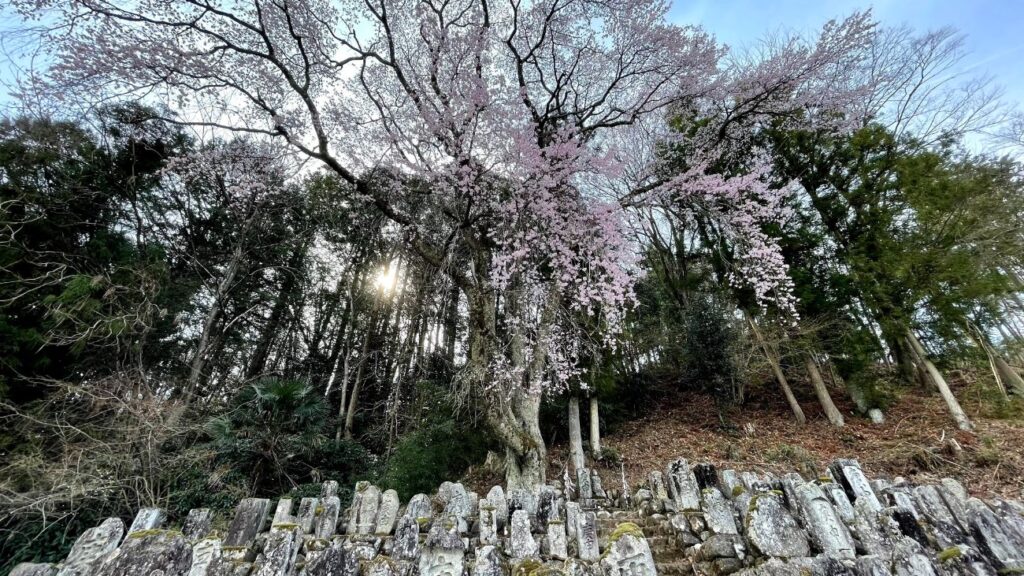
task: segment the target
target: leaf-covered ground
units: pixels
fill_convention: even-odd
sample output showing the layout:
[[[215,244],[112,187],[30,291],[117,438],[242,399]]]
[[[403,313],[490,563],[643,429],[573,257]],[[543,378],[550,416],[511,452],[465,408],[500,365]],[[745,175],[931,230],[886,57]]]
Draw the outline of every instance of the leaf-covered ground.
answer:
[[[600,468],[602,477],[607,487],[620,487],[622,471],[634,491],[650,470],[661,469],[672,459],[682,456],[693,462],[708,461],[725,468],[782,472],[797,470],[807,476],[819,473],[835,458],[857,458],[871,476],[902,476],[918,482],[944,476],[956,477],[975,495],[1021,498],[1024,490],[1024,400],[1001,401],[998,393],[960,375],[953,380],[954,391],[977,427],[974,432],[957,431],[939,395],[918,389],[903,389],[888,408],[885,423],[877,426],[853,414],[853,406],[840,391],[832,391],[837,404],[846,416],[846,427],[831,427],[810,395],[800,398],[809,423],[800,426],[792,418],[781,396],[765,390],[751,396],[758,399],[728,413],[725,426],[719,420],[711,397],[690,393],[652,407],[648,416],[626,423],[603,440],[621,457],[622,467],[611,461]],[[549,478],[560,477],[565,466],[567,446],[551,446]]]

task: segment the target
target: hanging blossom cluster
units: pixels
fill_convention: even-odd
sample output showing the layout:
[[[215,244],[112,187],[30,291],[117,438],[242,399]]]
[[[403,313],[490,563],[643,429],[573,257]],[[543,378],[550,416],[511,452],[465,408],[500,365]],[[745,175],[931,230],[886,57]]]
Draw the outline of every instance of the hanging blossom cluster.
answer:
[[[673,177],[655,191],[664,201],[677,205],[689,206],[691,210],[700,210],[712,218],[735,251],[736,267],[730,273],[730,282],[739,287],[749,287],[753,290],[756,301],[762,304],[771,303],[796,318],[796,311],[792,280],[780,246],[763,229],[773,223],[784,227],[793,212],[784,204],[789,194],[786,188],[772,188],[763,181],[770,168],[765,162],[758,162],[749,173],[739,176],[727,177],[707,171],[706,165],[699,165]]]
[[[635,249],[625,234],[622,209],[618,205],[589,197],[578,187],[578,175],[582,172],[615,170],[615,163],[595,154],[569,130],[562,130],[548,146],[541,148],[529,134],[521,135],[517,147],[516,165],[521,171],[521,176],[513,185],[508,200],[491,197],[496,225],[491,231],[492,239],[501,247],[492,260],[492,278],[497,289],[508,289],[514,280],[524,278],[532,284],[550,284],[567,299],[569,310],[589,315],[602,313],[608,332],[615,333],[620,328],[623,312],[632,300],[632,289],[635,278]]]
[[[515,143],[515,164],[520,172],[502,196],[485,189],[481,190],[481,201],[490,202],[494,225],[490,230],[490,239],[499,247],[491,261],[490,277],[496,290],[515,293],[528,304],[520,305],[521,317],[508,319],[522,335],[527,347],[542,350],[550,369],[527,383],[530,392],[560,390],[583,372],[579,365],[588,332],[599,332],[591,336],[610,346],[623,326],[624,316],[633,301],[633,288],[636,278],[636,250],[625,233],[623,212],[619,204],[600,201],[581,190],[580,173],[613,173],[618,167],[606,154],[597,154],[569,128],[556,133],[548,145],[541,147],[532,131],[521,133]],[[509,379],[518,381],[523,374],[512,373]]]

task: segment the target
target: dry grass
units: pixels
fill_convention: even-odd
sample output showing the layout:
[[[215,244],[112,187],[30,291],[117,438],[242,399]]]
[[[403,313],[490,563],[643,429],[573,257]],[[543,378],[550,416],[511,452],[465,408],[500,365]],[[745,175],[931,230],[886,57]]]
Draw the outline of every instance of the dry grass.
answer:
[[[847,415],[845,428],[832,428],[812,397],[800,398],[809,422],[801,427],[792,418],[782,398],[771,389],[756,391],[752,396],[759,399],[731,412],[727,417],[733,426],[721,426],[712,399],[703,395],[686,395],[654,407],[646,417],[626,424],[604,442],[620,453],[630,485],[635,488],[651,470],[662,469],[672,459],[683,456],[692,462],[711,462],[722,468],[784,472],[797,470],[808,476],[820,472],[835,458],[857,458],[870,476],[904,477],[920,483],[947,476],[960,480],[973,495],[1021,498],[1024,491],[1024,400],[1004,402],[977,383],[967,383],[961,377],[954,382],[954,391],[977,427],[974,432],[957,431],[940,397],[920,390],[905,390],[886,412],[887,422],[878,426],[852,414],[852,406],[840,391],[832,391],[839,407]],[[550,475],[560,475],[565,461],[566,446],[555,446],[550,449],[551,463]],[[620,487],[619,466],[601,471],[606,487]],[[958,451],[950,445],[951,437],[963,448]]]

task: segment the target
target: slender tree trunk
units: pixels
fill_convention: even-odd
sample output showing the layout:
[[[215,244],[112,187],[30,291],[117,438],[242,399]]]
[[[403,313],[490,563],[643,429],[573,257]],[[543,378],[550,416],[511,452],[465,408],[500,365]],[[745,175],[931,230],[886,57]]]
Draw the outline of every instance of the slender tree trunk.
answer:
[[[589,398],[590,426],[590,441],[592,456],[595,460],[600,460],[602,456],[601,451],[601,442],[598,399],[594,395]]]
[[[358,365],[354,379],[348,403],[344,426],[344,439],[353,439],[354,420],[358,405],[359,395],[363,378],[364,367],[368,361],[367,357],[369,348],[369,343],[376,324],[376,307],[373,316],[366,329],[363,340],[358,359]]]
[[[579,470],[585,468],[585,460],[582,439],[579,404],[578,396],[573,395],[569,398],[568,409],[568,420],[570,447],[570,457],[574,470]]]
[[[996,367],[1004,382],[1015,393],[1020,396],[1024,396],[1024,380],[1004,359],[997,351],[993,354]]]
[[[857,412],[862,415],[867,414],[872,408],[869,403],[863,387],[855,382],[848,381],[840,376],[835,368],[834,363],[830,360],[828,363],[828,368],[832,381],[835,386],[840,386],[847,390],[850,397],[854,402]]]
[[[306,245],[304,243],[295,247],[284,270],[285,277],[282,281],[268,320],[262,331],[260,339],[245,371],[245,378],[252,378],[263,372],[272,346],[275,340],[280,334],[280,329],[282,321],[288,308],[289,301],[298,283],[299,268],[305,257]]]
[[[950,413],[961,430],[972,430],[973,426],[966,414],[953,394],[943,376],[928,357],[925,350],[912,330],[907,329],[907,339],[914,353],[923,366],[932,381],[938,389],[945,402]]]
[[[810,353],[804,354],[805,366],[807,371],[814,391],[829,421],[836,427],[844,427],[844,420],[841,413],[834,404],[822,377],[816,360]]]
[[[455,360],[455,345],[457,340],[458,320],[458,311],[459,297],[460,293],[458,287],[453,286],[447,298],[446,314],[444,320],[444,344],[445,356],[450,364],[454,366]]]
[[[186,392],[186,403],[200,387],[204,379],[204,370],[209,357],[208,352],[214,337],[214,331],[221,314],[223,304],[241,266],[243,255],[241,242],[234,249],[230,260],[223,276],[219,282],[205,320],[198,344],[190,366],[190,370]]]
[[[996,361],[997,352],[988,344],[986,336],[975,324],[968,322],[967,329],[967,333],[972,343],[984,352],[989,363],[995,382],[1003,397],[1007,399],[1008,393],[1002,372]]]
[[[806,424],[806,418],[802,409],[794,395],[790,386],[781,367],[775,350],[764,340],[754,320],[745,310],[743,315],[745,315],[753,333],[767,359],[775,377],[797,421],[801,424]]]

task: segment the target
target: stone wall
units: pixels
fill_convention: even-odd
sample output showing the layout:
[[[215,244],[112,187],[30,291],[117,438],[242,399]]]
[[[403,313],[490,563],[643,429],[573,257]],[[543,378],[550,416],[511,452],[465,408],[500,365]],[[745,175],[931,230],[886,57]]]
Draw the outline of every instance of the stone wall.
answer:
[[[433,496],[418,494],[403,506],[396,492],[359,482],[350,509],[341,511],[335,482],[324,483],[320,497],[289,500],[244,499],[223,534],[213,530],[209,510],[193,510],[179,528],[167,527],[161,509],[141,509],[129,528],[114,517],[81,534],[64,563],[18,565],[13,576],[604,576],[747,575],[992,575],[1024,572],[1024,508],[1017,502],[972,499],[955,480],[946,479],[934,485],[913,485],[901,479],[869,481],[855,460],[837,460],[820,477],[808,480],[793,472],[781,477],[713,468],[709,463],[691,466],[682,458],[651,474],[641,489],[603,490],[599,476],[583,469],[572,482],[554,482],[531,491],[492,488],[485,496],[446,481]]]

